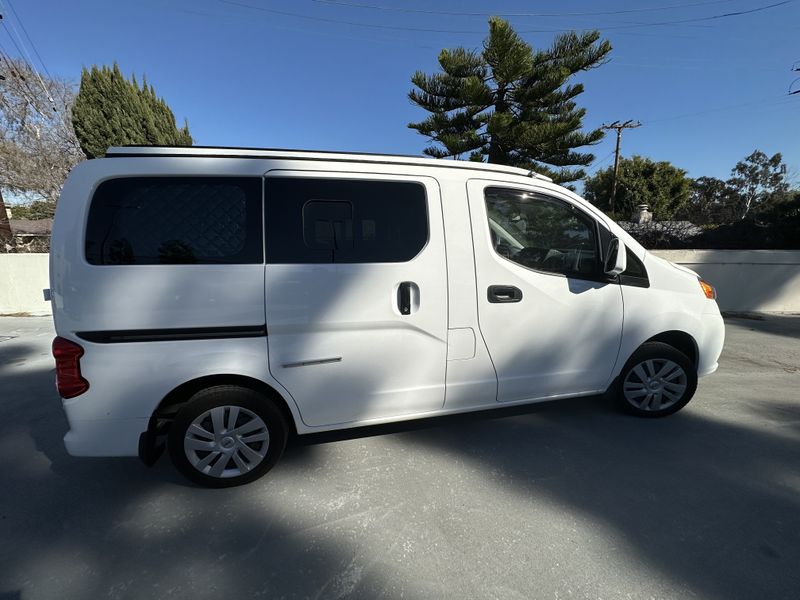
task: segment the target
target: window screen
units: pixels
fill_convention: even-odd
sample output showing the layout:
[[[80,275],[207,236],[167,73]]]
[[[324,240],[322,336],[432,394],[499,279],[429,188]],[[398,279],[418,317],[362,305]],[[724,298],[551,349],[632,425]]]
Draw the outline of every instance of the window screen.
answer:
[[[266,237],[267,261],[274,264],[297,263],[350,263],[405,262],[415,257],[427,243],[428,235],[427,201],[424,186],[419,183],[383,181],[276,177],[266,179]]]
[[[235,264],[263,262],[262,221],[262,178],[151,177],[147,178],[119,178],[106,181],[98,186],[91,204],[86,233],[86,258],[89,263],[97,265],[146,264]]]

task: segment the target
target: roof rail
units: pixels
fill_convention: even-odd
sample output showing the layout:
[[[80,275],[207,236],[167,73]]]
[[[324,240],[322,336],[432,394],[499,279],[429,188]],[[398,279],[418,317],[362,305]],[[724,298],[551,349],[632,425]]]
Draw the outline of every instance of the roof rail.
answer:
[[[532,178],[550,182],[552,179],[531,170],[510,166],[478,162],[440,159],[409,155],[383,154],[360,152],[350,152],[269,148],[228,147],[206,146],[190,146],[184,147],[131,145],[125,146],[110,147],[106,154],[109,158],[120,157],[152,157],[156,156],[183,157],[271,158],[311,160],[325,160],[347,162],[361,162],[459,168],[510,174]]]

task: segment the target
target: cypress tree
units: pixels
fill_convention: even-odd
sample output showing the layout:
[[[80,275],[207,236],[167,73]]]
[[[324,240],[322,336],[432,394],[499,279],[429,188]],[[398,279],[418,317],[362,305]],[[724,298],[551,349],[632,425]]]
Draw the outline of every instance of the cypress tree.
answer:
[[[89,158],[103,156],[109,146],[134,144],[153,145],[188,146],[193,142],[186,120],[182,128],[177,127],[174,115],[164,100],[158,97],[152,85],[143,76],[141,87],[134,76],[128,81],[121,72],[118,65],[83,68],[80,87],[72,112],[73,126],[84,154]]]
[[[442,50],[438,57],[441,72],[430,75],[417,71],[411,81],[417,87],[409,92],[410,101],[432,114],[422,121],[408,125],[429,138],[435,144],[424,149],[425,154],[438,158],[467,156],[471,160],[518,166],[547,174],[559,183],[573,181],[585,175],[582,168],[595,160],[592,153],[577,151],[581,147],[594,144],[602,139],[604,132],[599,129],[585,133],[581,131],[585,109],[578,107],[574,99],[583,92],[583,85],[567,83],[575,74],[602,65],[611,49],[609,41],[600,41],[600,32],[568,33],[558,35],[549,48],[535,50],[520,38],[507,21],[493,16],[489,21],[489,33],[481,51],[460,48]]]

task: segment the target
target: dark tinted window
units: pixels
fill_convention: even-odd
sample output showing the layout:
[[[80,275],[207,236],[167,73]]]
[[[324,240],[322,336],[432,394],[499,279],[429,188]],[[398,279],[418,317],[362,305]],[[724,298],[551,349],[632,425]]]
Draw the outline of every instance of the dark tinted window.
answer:
[[[597,232],[595,221],[568,203],[543,195],[502,188],[486,188],[485,198],[492,242],[496,251],[503,256],[523,266],[538,270],[571,275],[597,276],[598,272],[598,255]]]
[[[647,272],[643,262],[634,254],[630,248],[626,248],[626,270],[620,276],[620,283],[626,285],[630,285],[642,287],[649,287],[649,280]]]
[[[99,265],[142,264],[176,264],[263,263],[262,210],[262,179],[255,178],[151,177],[147,178],[122,178],[105,181],[97,188],[91,204],[86,233],[86,258],[89,263]]]
[[[288,263],[331,263],[405,262],[415,257],[427,243],[428,235],[427,201],[424,186],[416,183],[360,180],[281,178],[267,178],[266,191],[266,236],[267,262],[275,264]]]
[[[322,200],[313,200],[306,203],[303,208],[303,237],[305,245],[310,249],[325,250],[332,253],[337,250],[353,249],[353,207],[351,202]],[[333,253],[330,261],[334,260]]]

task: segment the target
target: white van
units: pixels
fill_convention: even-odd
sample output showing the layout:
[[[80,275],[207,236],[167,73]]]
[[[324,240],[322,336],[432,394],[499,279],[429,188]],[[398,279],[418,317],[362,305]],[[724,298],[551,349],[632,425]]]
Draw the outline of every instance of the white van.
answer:
[[[177,469],[197,483],[224,487],[251,481],[267,472],[279,458],[289,436],[609,392],[631,413],[654,418],[678,411],[693,397],[699,377],[715,372],[725,332],[713,289],[692,272],[651,255],[597,208],[537,173],[499,165],[398,156],[254,149],[123,147],[74,168],[63,189],[52,234],[51,294],[57,337],[53,345],[59,390],[70,425],[64,444],[73,456],[138,456],[152,464],[165,444]]]

